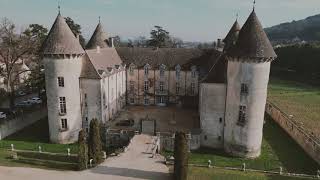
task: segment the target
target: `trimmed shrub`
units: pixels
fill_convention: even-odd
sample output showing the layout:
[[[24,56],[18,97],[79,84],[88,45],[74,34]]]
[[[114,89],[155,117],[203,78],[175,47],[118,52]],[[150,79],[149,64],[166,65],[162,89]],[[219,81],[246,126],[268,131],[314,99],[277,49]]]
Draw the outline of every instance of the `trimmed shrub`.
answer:
[[[83,170],[88,168],[88,148],[86,140],[86,134],[84,130],[81,130],[79,133],[78,141],[79,145],[78,158],[78,168],[79,170]]]
[[[174,174],[175,180],[187,180],[188,168],[188,145],[186,135],[184,132],[176,132],[175,136],[174,153]]]
[[[103,161],[102,152],[102,145],[100,133],[100,124],[97,119],[93,119],[90,123],[89,141],[88,143],[89,145],[89,158],[92,159],[93,159],[93,164],[97,165]]]

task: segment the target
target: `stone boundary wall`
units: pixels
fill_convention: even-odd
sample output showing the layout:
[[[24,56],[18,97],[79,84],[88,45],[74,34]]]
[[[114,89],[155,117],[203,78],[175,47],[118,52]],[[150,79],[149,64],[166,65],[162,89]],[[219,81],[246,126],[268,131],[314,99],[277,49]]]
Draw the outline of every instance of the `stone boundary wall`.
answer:
[[[23,114],[15,117],[16,118],[11,119],[1,120],[2,121],[0,124],[0,140],[26,127],[47,116],[47,112],[46,108],[42,108],[32,112]]]
[[[194,167],[202,168],[219,169],[229,170],[247,172],[255,172],[264,174],[277,175],[283,176],[286,177],[296,177],[314,179],[320,179],[320,171],[316,172],[315,171],[315,175],[305,174],[292,173],[288,172],[283,172],[282,168],[280,167],[279,166],[279,171],[271,171],[254,169],[246,168],[246,165],[244,164],[243,163],[242,167],[230,167],[220,166],[216,166],[210,162],[209,164],[209,161],[207,165],[201,164],[188,164],[189,166]],[[165,164],[168,165],[174,165],[174,159],[170,159],[169,161],[167,158]]]
[[[278,124],[299,144],[310,157],[320,164],[320,141],[313,134],[309,132],[301,126],[301,124],[297,122],[289,115],[288,115],[280,110],[277,106],[270,102],[267,102],[266,107],[266,113],[270,115],[273,120]]]
[[[165,151],[169,151],[173,152],[174,150],[174,143],[175,133],[167,132],[157,132],[157,137],[160,137],[160,147],[161,147],[160,151],[165,150]],[[188,143],[189,151],[196,150],[198,150],[200,147],[200,134],[193,134],[189,133],[188,135],[187,133],[187,139]]]

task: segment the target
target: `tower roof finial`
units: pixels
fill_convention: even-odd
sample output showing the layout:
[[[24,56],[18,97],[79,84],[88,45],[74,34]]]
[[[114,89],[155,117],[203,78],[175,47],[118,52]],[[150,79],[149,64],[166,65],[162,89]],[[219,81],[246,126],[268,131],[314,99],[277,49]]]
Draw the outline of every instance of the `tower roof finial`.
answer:
[[[238,21],[239,16],[239,12],[237,12],[236,15],[236,21]]]
[[[255,11],[256,0],[254,0],[253,3],[253,11]]]
[[[101,16],[99,16],[99,23],[101,23]]]
[[[60,16],[61,12],[61,5],[60,7],[61,2],[62,1],[58,0],[58,13]]]

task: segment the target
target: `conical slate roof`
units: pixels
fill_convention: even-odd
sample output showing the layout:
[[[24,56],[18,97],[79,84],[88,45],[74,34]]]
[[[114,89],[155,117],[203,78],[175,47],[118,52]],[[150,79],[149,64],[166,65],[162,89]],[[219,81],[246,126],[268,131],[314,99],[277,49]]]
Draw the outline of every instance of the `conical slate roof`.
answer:
[[[65,20],[59,13],[47,37],[47,38],[42,47],[42,50],[43,54],[83,54],[85,53],[79,42],[79,41],[75,36],[65,21]]]
[[[273,48],[261,24],[256,15],[255,11],[252,11],[246,22],[240,31],[238,39],[236,44],[234,48],[231,48],[228,54],[229,56],[236,57],[243,57],[253,59],[270,59],[278,57],[275,53]]]
[[[86,47],[86,49],[94,49],[98,46],[102,48],[104,48],[109,47],[107,43],[108,38],[107,34],[103,31],[103,27],[102,27],[101,23],[99,23],[96,28],[91,38]]]
[[[235,45],[239,35],[239,33],[241,29],[241,28],[237,20],[236,20],[232,27],[223,41],[225,44],[224,51],[228,51],[227,50]]]

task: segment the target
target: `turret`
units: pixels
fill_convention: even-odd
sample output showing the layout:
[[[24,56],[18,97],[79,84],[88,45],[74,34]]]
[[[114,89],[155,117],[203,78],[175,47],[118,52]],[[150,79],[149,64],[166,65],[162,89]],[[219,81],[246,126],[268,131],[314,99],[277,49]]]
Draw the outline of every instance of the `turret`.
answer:
[[[109,44],[109,40],[107,35],[104,31],[101,23],[99,19],[99,23],[96,28],[91,38],[86,46],[86,49],[96,49],[98,47],[102,48],[106,48],[110,46],[111,46],[111,41]]]
[[[45,75],[47,99],[48,117],[50,140],[55,143],[63,143],[63,144],[76,142],[78,137],[78,133],[81,128],[81,113],[80,98],[79,79],[82,66],[82,59],[85,53],[78,40],[72,32],[65,20],[59,13],[49,33],[47,38],[42,47],[43,61],[45,68]]]
[[[228,61],[227,80],[227,94],[225,118],[224,141],[224,149],[232,155],[241,157],[254,158],[260,156],[263,131],[264,116],[267,93],[267,87],[269,79],[270,63],[277,57],[270,42],[259,21],[254,10],[253,10],[246,22],[239,33],[239,37],[234,46],[227,51],[226,57]]]
[[[234,47],[238,38],[240,30],[241,30],[240,26],[237,20],[236,20],[230,30],[227,35],[224,39],[223,41],[225,45],[223,51],[226,52],[233,47]]]

